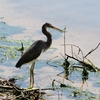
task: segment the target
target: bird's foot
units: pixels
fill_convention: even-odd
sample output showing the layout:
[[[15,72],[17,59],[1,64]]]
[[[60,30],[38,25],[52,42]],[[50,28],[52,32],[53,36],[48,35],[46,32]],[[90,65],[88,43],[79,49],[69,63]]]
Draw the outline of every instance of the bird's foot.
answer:
[[[36,90],[36,87],[35,89],[33,85],[29,85],[31,86],[27,89],[32,90]]]
[[[25,90],[30,90],[28,91],[32,90],[36,90],[36,88],[32,87],[30,87]]]

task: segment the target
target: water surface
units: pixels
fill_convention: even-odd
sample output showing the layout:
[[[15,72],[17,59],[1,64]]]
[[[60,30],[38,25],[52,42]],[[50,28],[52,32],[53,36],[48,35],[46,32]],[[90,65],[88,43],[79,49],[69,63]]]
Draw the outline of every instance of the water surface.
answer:
[[[100,6],[100,1],[98,0],[87,0],[81,1],[77,0],[69,1],[70,0],[65,1],[61,1],[53,0],[49,1],[45,0],[40,0],[36,1],[28,0],[29,1],[23,0],[2,0],[0,4],[0,35],[2,36],[6,36],[8,39],[13,40],[32,40],[34,41],[40,39],[46,40],[41,31],[41,26],[46,22],[48,22],[55,26],[61,28],[59,29],[63,29],[66,25],[67,30],[66,35],[66,43],[78,45],[82,50],[85,56],[88,52],[96,47],[99,42],[100,44],[100,19],[99,21],[100,15],[100,10],[99,12]],[[63,57],[59,54],[62,53],[63,55],[63,46],[60,45],[63,44],[63,33],[60,33],[50,29],[48,30],[52,33],[53,39],[53,43],[50,49],[39,57],[39,61],[37,61],[35,68],[35,86],[43,88],[52,86],[51,85],[51,77],[60,79],[55,75],[61,72],[62,68],[58,67],[59,68],[52,67],[46,64],[47,61],[52,58],[56,56],[60,59]],[[16,59],[12,60],[5,60],[5,62],[1,63],[0,64],[0,76],[3,76],[7,78],[9,77],[18,75],[19,76],[23,78],[17,83],[21,83],[22,88],[23,87],[28,87],[29,85],[29,65],[23,65],[21,70],[20,68],[20,70],[14,67],[16,63],[20,57],[20,52],[19,55]],[[96,74],[91,74],[90,72],[90,77],[87,83],[89,84],[88,87],[85,84],[84,89],[89,90],[97,94],[100,94],[100,84],[96,84],[100,79],[100,75],[97,74],[98,77],[96,77]],[[96,67],[100,68],[100,54],[99,56],[100,50],[100,46],[97,50],[87,57],[94,63]],[[73,86],[80,87],[81,85],[81,81],[80,77],[78,81],[74,79],[71,76],[72,80],[76,81],[73,85],[70,81],[65,81],[66,84],[72,84]],[[63,100],[67,100],[66,99],[70,93],[68,91],[67,97],[64,94],[63,99]],[[56,94],[55,98],[59,96],[57,95]],[[21,45],[17,44],[15,44],[19,46]],[[75,75],[74,72],[72,76]],[[4,22],[6,23],[1,23]]]

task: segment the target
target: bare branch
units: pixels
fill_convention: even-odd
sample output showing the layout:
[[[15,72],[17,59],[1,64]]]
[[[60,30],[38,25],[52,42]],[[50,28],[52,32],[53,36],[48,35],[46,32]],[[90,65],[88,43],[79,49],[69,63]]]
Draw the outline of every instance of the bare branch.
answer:
[[[47,61],[47,64],[50,66],[57,67],[57,66],[49,64],[50,61],[55,58],[59,56],[56,56]]]
[[[84,61],[84,56],[82,51],[81,48],[76,45],[72,44],[65,44],[70,46],[71,46],[72,58],[74,56],[73,49],[73,47],[75,47],[79,49],[77,54],[78,56],[80,52],[81,54],[83,59],[81,60]],[[60,44],[63,45],[64,45],[64,44]],[[66,54],[65,53],[65,55],[66,55]],[[70,57],[71,57],[71,56],[70,55]]]
[[[100,43],[99,43],[96,47],[89,52],[87,53],[89,54],[86,54],[85,58],[94,51],[99,47]]]

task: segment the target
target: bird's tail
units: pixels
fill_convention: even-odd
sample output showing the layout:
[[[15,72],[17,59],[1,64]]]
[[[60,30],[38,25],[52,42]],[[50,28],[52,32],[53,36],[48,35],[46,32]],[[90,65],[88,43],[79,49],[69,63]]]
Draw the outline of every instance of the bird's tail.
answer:
[[[19,62],[19,60],[15,66],[17,68],[21,68],[22,63],[21,65]]]

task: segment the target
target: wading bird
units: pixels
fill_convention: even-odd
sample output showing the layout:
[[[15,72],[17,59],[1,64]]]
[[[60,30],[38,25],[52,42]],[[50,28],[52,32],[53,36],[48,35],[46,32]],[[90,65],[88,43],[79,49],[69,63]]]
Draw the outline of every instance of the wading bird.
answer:
[[[63,31],[55,27],[48,23],[46,23],[42,26],[42,30],[43,34],[47,37],[47,41],[39,40],[35,42],[27,49],[25,53],[23,53],[23,54],[19,60],[16,65],[17,68],[21,68],[22,65],[28,63],[32,63],[30,70],[30,88],[33,88],[34,84],[34,67],[36,60],[40,55],[43,51],[44,52],[51,46],[52,42],[52,36],[47,30],[47,28],[51,28],[61,32]]]

